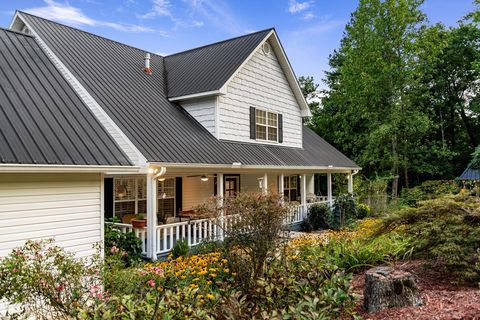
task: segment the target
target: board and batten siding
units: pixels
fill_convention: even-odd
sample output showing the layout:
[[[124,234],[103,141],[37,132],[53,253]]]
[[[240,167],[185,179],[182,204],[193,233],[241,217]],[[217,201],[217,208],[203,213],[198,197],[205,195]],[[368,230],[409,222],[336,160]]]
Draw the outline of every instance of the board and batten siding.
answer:
[[[102,174],[60,174],[0,174],[0,218],[2,222],[0,226],[0,257],[5,256],[10,253],[13,248],[23,245],[27,239],[43,239],[54,238],[56,244],[73,253],[78,257],[87,257],[95,253],[93,245],[103,239],[102,182]]]
[[[209,97],[211,98],[196,99],[185,101],[181,103],[181,106],[193,117],[213,135],[216,136],[216,97]]]
[[[250,106],[260,109],[283,114],[283,142],[279,145],[302,148],[302,121],[301,110],[284,73],[273,50],[266,55],[260,47],[227,86],[226,94],[219,96],[218,107],[219,122],[218,127],[218,139],[257,143],[272,143],[250,139],[250,130],[249,111]]]

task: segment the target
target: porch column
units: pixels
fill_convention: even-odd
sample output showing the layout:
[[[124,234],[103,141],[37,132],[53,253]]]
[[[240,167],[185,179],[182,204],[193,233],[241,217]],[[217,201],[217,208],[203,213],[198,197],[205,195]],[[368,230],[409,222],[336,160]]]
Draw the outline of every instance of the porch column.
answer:
[[[332,206],[333,202],[332,185],[332,175],[331,173],[327,173],[327,201],[328,201],[330,206]]]
[[[217,173],[217,198],[219,207],[223,208],[224,200],[224,177],[223,173]],[[225,222],[224,219],[224,213],[223,209],[221,209],[220,214],[220,223],[221,227],[218,235],[219,239],[223,241],[224,237],[224,230],[223,230]]]
[[[348,184],[348,192],[349,194],[353,194],[353,176],[352,172],[351,172],[347,174]]]
[[[262,192],[263,194],[267,194],[268,190],[268,178],[267,173],[264,173],[263,177],[262,186]]]
[[[152,173],[147,176],[147,245],[147,256],[153,261],[157,259],[156,248],[156,237],[157,215],[157,181]]]
[[[307,183],[306,178],[306,174],[302,174],[301,176],[300,187],[301,205],[305,205],[306,203],[306,198],[307,187],[306,189]]]
[[[284,175],[283,173],[279,175],[278,190],[279,193],[281,197],[283,203],[284,199]]]
[[[307,197],[309,193],[310,194],[314,195],[315,193],[315,174],[310,174],[312,175],[307,175]]]

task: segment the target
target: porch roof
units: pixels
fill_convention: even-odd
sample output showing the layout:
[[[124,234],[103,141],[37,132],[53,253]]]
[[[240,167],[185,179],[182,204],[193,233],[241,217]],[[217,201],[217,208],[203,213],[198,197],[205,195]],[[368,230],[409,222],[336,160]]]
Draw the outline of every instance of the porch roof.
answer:
[[[260,144],[241,143],[229,141],[219,141],[180,106],[169,101],[167,97],[167,82],[165,76],[165,58],[153,53],[150,64],[153,71],[152,75],[146,75],[143,71],[143,60],[145,51],[83,31],[22,12],[19,15],[28,22],[38,35],[78,80],[145,157],[147,161],[152,163],[211,164],[231,164],[239,161],[243,165],[282,166],[325,166],[359,168],[356,164],[308,128],[303,127],[303,149]],[[251,45],[256,44],[263,33],[252,34]]]

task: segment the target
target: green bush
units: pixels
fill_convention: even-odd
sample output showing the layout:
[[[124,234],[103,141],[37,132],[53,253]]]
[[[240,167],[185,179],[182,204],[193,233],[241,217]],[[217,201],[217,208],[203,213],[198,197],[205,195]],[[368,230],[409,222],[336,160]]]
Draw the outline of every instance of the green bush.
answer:
[[[332,211],[328,205],[324,204],[313,204],[310,208],[306,219],[302,223],[301,227],[303,231],[309,231],[323,229],[329,229],[331,224],[333,220],[333,216]]]
[[[455,194],[459,192],[458,185],[454,181],[450,180],[432,180],[423,182],[421,185],[411,188],[406,188],[402,189],[400,198],[402,203],[409,206],[416,206],[419,201],[422,201],[432,199],[451,194]]]
[[[333,219],[330,225],[330,229],[339,229],[344,227],[350,224],[356,220],[358,216],[357,207],[356,203],[354,199],[351,195],[347,194],[341,194],[335,198],[333,209]]]
[[[172,258],[177,258],[181,256],[185,256],[188,254],[189,250],[189,248],[188,243],[186,239],[182,239],[182,240],[177,241],[172,249],[171,255],[172,253]]]
[[[357,206],[357,215],[358,219],[363,219],[371,216],[371,208],[367,204],[359,203]]]
[[[105,223],[104,233],[105,235],[105,244],[104,242],[106,256],[111,255],[120,255],[126,266],[132,265],[139,261],[141,256],[141,240],[132,232],[123,233],[118,229],[114,227],[112,223]]]
[[[408,208],[384,218],[383,233],[397,228],[410,238],[416,255],[427,259],[434,265],[447,273],[453,274],[463,280],[480,280],[480,273],[478,268],[479,258],[478,250],[480,246],[480,198],[462,195],[447,196],[432,200],[423,201],[418,203],[418,208]]]

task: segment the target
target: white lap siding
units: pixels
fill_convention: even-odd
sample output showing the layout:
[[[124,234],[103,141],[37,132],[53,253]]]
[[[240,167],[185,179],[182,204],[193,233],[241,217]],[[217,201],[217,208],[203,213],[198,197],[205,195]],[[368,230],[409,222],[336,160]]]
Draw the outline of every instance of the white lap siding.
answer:
[[[7,255],[13,248],[23,245],[26,240],[54,238],[57,244],[74,253],[79,257],[91,256],[95,251],[93,245],[102,240],[103,224],[102,193],[102,178],[100,174],[0,174],[0,257]]]
[[[279,145],[302,148],[302,123],[301,110],[279,62],[273,50],[268,54],[264,54],[261,48],[259,49],[244,66],[228,85],[226,94],[219,96],[218,108],[219,122],[217,136],[221,139],[255,143],[266,143],[262,141],[250,140],[250,107],[254,107],[283,115],[283,142]]]

